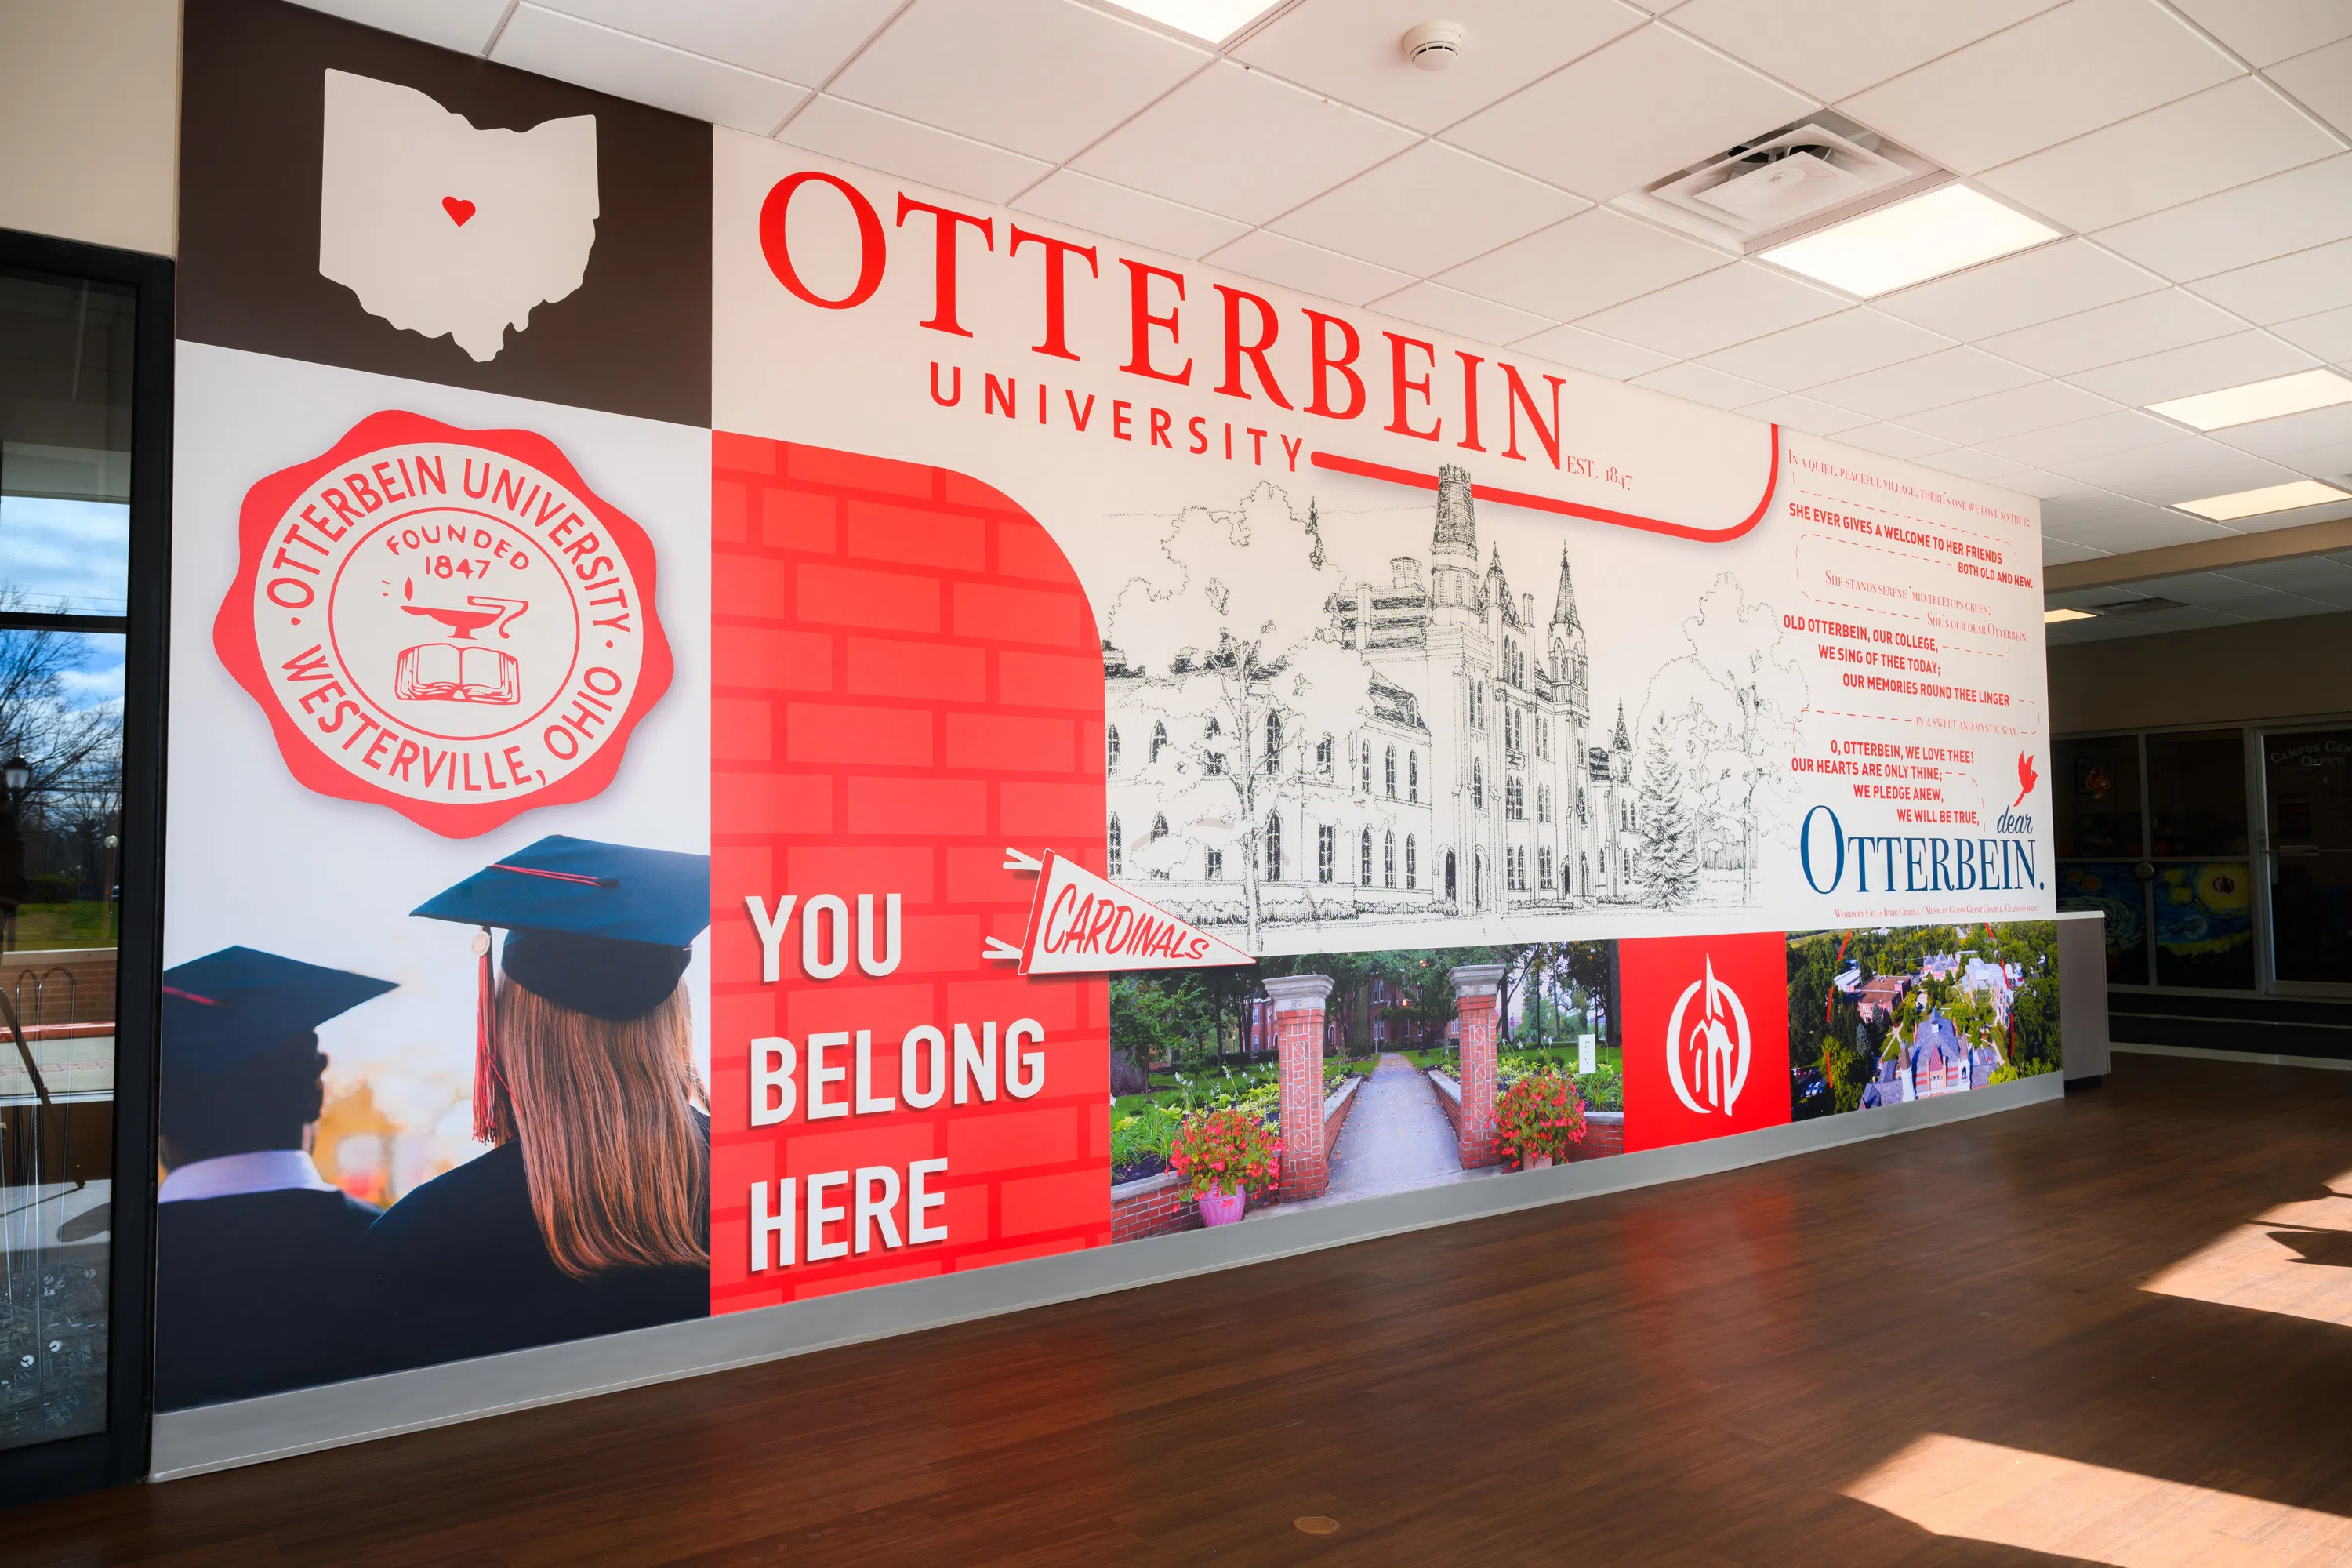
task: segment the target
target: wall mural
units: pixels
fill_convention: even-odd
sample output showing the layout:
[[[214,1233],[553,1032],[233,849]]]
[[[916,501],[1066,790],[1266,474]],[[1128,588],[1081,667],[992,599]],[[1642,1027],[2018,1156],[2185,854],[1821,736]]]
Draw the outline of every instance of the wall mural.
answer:
[[[924,188],[266,0],[190,0],[184,132],[170,897],[163,1073],[158,1401],[167,1411],[1772,1127],[2004,1085],[2056,1061],[2037,514],[2032,500]]]

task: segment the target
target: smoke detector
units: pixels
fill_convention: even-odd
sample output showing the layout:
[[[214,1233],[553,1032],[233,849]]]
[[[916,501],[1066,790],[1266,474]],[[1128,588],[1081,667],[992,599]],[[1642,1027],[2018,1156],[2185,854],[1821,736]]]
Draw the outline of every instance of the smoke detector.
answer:
[[[1402,35],[1400,45],[1407,59],[1419,69],[1434,71],[1447,68],[1460,57],[1466,41],[1466,28],[1460,23],[1449,20],[1431,20],[1416,25]]]

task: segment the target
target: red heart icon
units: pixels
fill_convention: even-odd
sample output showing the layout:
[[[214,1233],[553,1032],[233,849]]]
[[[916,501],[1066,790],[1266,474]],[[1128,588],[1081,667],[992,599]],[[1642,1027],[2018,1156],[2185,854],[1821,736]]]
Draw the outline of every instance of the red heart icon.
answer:
[[[441,204],[454,223],[461,227],[476,214],[477,206],[473,202],[452,196],[445,196]]]

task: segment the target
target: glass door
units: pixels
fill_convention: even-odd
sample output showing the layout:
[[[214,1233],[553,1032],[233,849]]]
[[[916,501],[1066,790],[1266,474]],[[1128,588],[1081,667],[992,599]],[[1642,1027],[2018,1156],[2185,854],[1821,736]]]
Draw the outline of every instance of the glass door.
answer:
[[[148,1260],[153,1162],[150,1100],[159,806],[164,426],[168,416],[167,262],[0,232],[0,1504],[135,1477],[144,1469]],[[147,583],[134,595],[134,554]]]
[[[2285,992],[2352,995],[2352,729],[2316,729],[2263,734],[2262,738],[2262,788],[2273,987]]]

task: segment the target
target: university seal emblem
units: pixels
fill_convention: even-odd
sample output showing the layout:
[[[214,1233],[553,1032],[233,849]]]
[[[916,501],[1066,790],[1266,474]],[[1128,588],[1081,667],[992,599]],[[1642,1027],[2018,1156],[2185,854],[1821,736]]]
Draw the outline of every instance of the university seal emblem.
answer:
[[[533,806],[589,799],[611,782],[635,725],[668,688],[672,658],[656,615],[653,545],[633,520],[593,493],[554,444],[529,431],[467,431],[404,412],[382,412],[359,423],[329,453],[263,479],[247,492],[240,515],[240,569],[215,623],[215,645],[226,666],[266,712],[293,776],[319,794],[388,805],[436,833],[460,838],[489,831]]]

